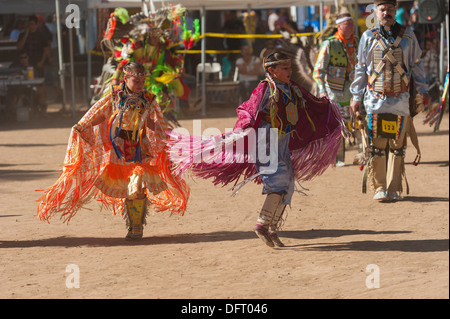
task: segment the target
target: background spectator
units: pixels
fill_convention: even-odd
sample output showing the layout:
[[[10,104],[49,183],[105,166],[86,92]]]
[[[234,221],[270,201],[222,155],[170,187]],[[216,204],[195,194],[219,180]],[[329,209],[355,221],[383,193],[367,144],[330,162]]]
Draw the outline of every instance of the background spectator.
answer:
[[[25,25],[23,21],[21,20],[17,20],[15,23],[14,27],[9,36],[9,39],[17,41],[20,34],[20,33],[24,31],[24,27]]]
[[[42,105],[46,103],[45,98],[45,90],[42,85],[38,85],[34,87],[36,90],[30,89],[23,86],[11,86],[8,91],[8,97],[9,99],[6,112],[6,116],[11,120],[15,118],[14,116],[15,112],[15,108],[21,95],[25,97],[29,103],[33,102],[33,105],[29,105],[29,106],[38,108],[37,105]],[[17,75],[22,75],[27,76],[27,68],[30,66],[29,61],[29,56],[25,50],[20,50],[22,51],[18,51],[18,59],[9,66],[10,69],[17,69]],[[38,111],[38,109],[34,109],[33,111]]]
[[[43,31],[39,30],[38,18],[34,14],[28,18],[28,24],[24,32],[21,33],[18,38],[17,47],[19,51],[23,51],[27,53],[29,60],[29,65],[34,67],[35,76],[40,77],[44,77],[44,65],[51,53],[49,37]],[[45,90],[43,96],[39,101],[38,108],[40,112],[45,113],[47,107],[45,95]]]
[[[268,27],[270,32],[274,33],[275,29],[275,22],[279,20],[279,16],[278,14],[279,10],[276,11],[272,9],[271,9],[269,10],[268,11],[269,14],[268,19]]]
[[[248,44],[244,44],[241,48],[241,53],[242,57],[238,58],[236,62],[236,66],[239,71],[239,84],[241,101],[246,101],[250,96],[253,90],[255,89],[259,82],[259,76],[261,68],[261,62],[260,58],[253,55],[253,51]]]

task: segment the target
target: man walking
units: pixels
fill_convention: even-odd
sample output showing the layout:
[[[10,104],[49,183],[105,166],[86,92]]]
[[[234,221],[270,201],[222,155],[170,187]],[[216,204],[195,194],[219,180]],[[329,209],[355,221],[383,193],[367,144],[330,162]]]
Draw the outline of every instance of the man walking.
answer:
[[[350,89],[353,96],[351,107],[355,113],[361,111],[361,101],[364,95],[364,104],[367,114],[367,133],[369,156],[367,163],[367,175],[375,191],[374,199],[379,201],[392,200],[401,200],[402,184],[402,178],[405,172],[404,164],[406,132],[414,130],[409,109],[409,85],[413,77],[417,92],[421,94],[427,94],[427,87],[426,76],[423,65],[420,59],[422,53],[417,40],[413,32],[397,23],[395,19],[397,5],[396,0],[375,0],[375,12],[379,25],[363,34],[360,41],[358,52],[358,62],[355,68],[355,77]]]
[[[358,44],[358,40],[354,35],[354,23],[350,13],[342,13],[336,18],[337,31],[322,43],[314,69],[313,77],[319,88],[319,97],[328,97],[341,105],[343,114],[349,121],[349,114],[348,109],[350,102],[352,96],[349,89],[354,77],[354,69],[356,62],[356,56]],[[343,139],[336,160],[336,166],[341,166],[345,165],[345,139]]]

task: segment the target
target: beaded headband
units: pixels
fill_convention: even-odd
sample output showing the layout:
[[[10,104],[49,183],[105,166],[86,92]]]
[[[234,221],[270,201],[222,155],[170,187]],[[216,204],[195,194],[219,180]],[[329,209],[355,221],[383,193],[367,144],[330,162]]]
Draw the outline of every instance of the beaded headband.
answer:
[[[282,60],[269,62],[265,62],[264,60],[264,67],[268,67],[274,65],[285,63],[291,61],[290,59],[286,59]]]
[[[349,20],[352,20],[352,17],[343,17],[341,18],[336,20],[336,24],[339,24]]]
[[[124,71],[124,75],[126,75],[128,77],[143,77],[143,76],[145,77],[146,76],[145,72],[143,73],[132,73],[125,70]]]

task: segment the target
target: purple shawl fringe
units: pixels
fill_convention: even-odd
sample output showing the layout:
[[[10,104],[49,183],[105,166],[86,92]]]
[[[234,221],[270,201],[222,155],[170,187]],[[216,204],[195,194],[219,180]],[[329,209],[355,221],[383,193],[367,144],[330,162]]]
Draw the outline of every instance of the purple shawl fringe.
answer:
[[[170,146],[169,154],[174,166],[174,174],[181,174],[189,170],[193,176],[205,179],[212,179],[213,184],[225,186],[230,183],[236,185],[241,178],[246,180],[255,176],[253,180],[258,184],[262,183],[262,179],[254,174],[258,173],[254,164],[255,159],[251,152],[247,151],[247,147],[252,144],[248,136],[255,126],[259,105],[268,87],[267,83],[261,83],[254,91],[250,99],[237,107],[238,119],[233,131],[212,137],[183,135],[174,131],[168,133],[172,139],[168,142]],[[334,166],[336,156],[346,128],[339,110],[340,106],[335,101],[319,99],[302,89],[302,93],[306,101],[308,112],[315,112],[309,104],[328,102],[328,112],[327,135],[311,141],[303,147],[296,149],[291,149],[291,158],[295,177],[298,182],[308,181],[322,174],[330,165]],[[246,149],[243,153],[232,146],[243,139],[246,143]]]

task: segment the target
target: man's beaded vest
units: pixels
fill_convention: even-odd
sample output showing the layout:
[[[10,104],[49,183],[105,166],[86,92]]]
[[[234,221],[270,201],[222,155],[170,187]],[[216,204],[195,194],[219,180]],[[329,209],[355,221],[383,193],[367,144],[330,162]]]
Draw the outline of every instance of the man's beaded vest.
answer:
[[[374,72],[369,78],[369,88],[382,95],[397,95],[408,90],[409,81],[404,70],[403,52],[399,45],[405,29],[402,27],[398,36],[392,44],[388,47],[383,41],[382,36],[376,28],[371,30],[377,40],[377,44],[373,51]]]

